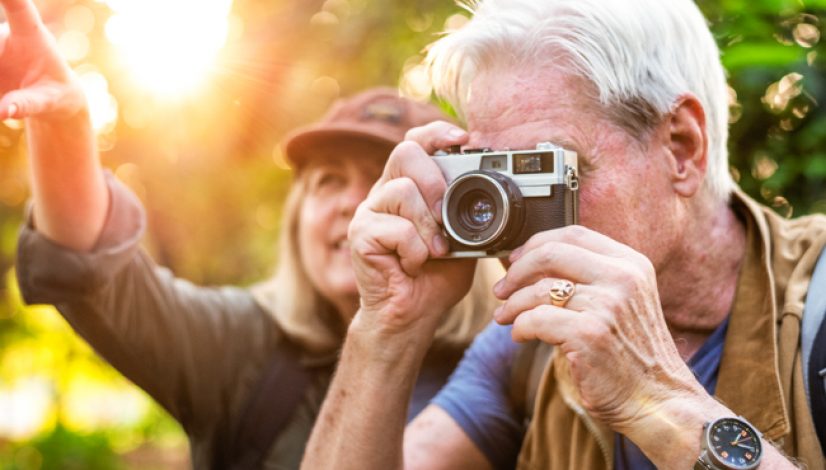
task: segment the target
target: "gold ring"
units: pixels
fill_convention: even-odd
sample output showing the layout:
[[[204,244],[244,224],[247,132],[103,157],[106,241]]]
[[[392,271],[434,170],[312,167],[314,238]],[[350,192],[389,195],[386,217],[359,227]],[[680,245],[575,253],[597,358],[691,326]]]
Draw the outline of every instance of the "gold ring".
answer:
[[[567,280],[561,279],[554,281],[549,290],[550,303],[557,307],[564,307],[573,296],[575,292],[575,284]]]

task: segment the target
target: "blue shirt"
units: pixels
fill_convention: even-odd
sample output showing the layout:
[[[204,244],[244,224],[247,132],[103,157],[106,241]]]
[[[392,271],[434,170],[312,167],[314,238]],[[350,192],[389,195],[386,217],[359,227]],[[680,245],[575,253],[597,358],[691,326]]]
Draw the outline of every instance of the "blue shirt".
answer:
[[[698,381],[710,395],[714,395],[716,388],[719,369],[728,323],[728,317],[724,322],[713,332],[697,352],[692,356],[687,365],[695,375]],[[632,441],[617,433],[615,440],[614,465],[616,470],[657,470],[654,465]]]
[[[446,411],[484,454],[495,469],[510,469],[514,467],[523,436],[524,430],[520,419],[509,401],[509,393],[511,369],[519,345],[511,340],[511,327],[491,323],[476,338],[451,376],[447,384],[431,402]]]
[[[495,469],[513,469],[523,438],[524,429],[509,399],[511,372],[513,361],[519,346],[511,340],[511,326],[502,326],[492,322],[473,342],[447,384],[431,402],[445,410],[487,458]],[[714,394],[728,321],[726,319],[692,357],[688,365],[709,394]],[[656,469],[633,442],[618,435],[615,447],[614,460],[616,470],[639,470]]]

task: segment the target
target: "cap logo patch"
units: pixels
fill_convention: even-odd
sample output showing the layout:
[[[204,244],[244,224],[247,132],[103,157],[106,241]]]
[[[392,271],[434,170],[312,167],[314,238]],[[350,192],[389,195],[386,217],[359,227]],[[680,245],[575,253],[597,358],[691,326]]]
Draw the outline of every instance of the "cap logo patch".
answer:
[[[363,111],[362,116],[363,120],[377,120],[386,122],[392,124],[399,124],[402,119],[402,110],[397,106],[391,103],[380,103],[372,103],[366,106]]]

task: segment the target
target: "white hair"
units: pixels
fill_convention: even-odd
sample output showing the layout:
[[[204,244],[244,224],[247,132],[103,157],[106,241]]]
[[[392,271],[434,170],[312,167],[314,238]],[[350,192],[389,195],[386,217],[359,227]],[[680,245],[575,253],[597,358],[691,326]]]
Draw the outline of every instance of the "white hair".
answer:
[[[454,106],[459,115],[464,117],[464,105],[469,95],[469,85],[473,77],[496,66],[545,66],[558,65],[567,72],[587,79],[594,85],[598,101],[609,117],[637,137],[651,129],[672,111],[677,99],[688,92],[698,97],[706,115],[706,130],[709,142],[705,188],[716,200],[727,200],[734,186],[728,167],[728,93],[725,75],[716,44],[701,13],[692,0],[478,0],[464,5],[474,16],[463,28],[449,33],[430,46],[426,61],[435,92]]]

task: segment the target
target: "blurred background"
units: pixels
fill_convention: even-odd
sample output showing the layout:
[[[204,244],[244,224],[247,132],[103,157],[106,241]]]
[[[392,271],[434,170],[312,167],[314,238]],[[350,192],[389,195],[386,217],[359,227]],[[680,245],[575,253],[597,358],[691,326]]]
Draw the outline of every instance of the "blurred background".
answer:
[[[150,225],[144,244],[155,259],[183,277],[204,284],[247,284],[269,275],[274,259],[278,219],[290,176],[278,142],[287,130],[317,119],[334,99],[373,85],[396,85],[407,95],[427,100],[432,93],[420,66],[423,47],[445,30],[462,27],[467,13],[450,0],[80,0],[36,0],[42,16],[87,89],[103,163],[136,192],[146,205]],[[17,232],[28,196],[26,149],[22,122],[7,121],[0,124],[0,469],[126,469],[189,468],[186,439],[175,422],[79,341],[52,307],[21,305],[13,270]],[[730,79],[732,173],[748,193],[788,217],[826,211],[826,51],[822,38],[826,16],[826,0],[700,0],[721,48]]]

